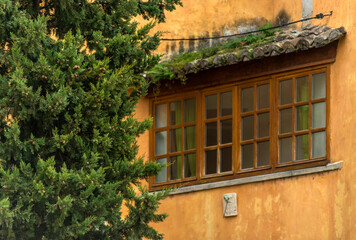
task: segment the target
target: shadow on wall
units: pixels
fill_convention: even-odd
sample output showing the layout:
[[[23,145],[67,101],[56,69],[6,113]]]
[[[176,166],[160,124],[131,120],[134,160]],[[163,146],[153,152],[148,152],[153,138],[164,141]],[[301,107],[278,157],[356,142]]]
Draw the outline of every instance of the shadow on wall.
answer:
[[[268,21],[266,18],[260,17],[261,18],[245,19],[239,19],[232,23],[220,26],[219,29],[215,29],[210,32],[206,31],[198,35],[191,35],[188,37],[189,39],[196,38],[204,38],[209,37],[224,36],[239,33],[243,33],[252,31],[256,30],[260,27],[264,26]],[[229,38],[209,39],[198,40],[180,41],[168,41],[161,43],[165,45],[165,56],[161,57],[164,60],[172,56],[186,52],[191,52],[196,51],[203,48],[208,48],[218,44],[223,44],[237,37],[227,37]],[[271,22],[275,26],[284,24],[290,21],[290,16],[283,8]],[[178,39],[181,36],[177,36]]]

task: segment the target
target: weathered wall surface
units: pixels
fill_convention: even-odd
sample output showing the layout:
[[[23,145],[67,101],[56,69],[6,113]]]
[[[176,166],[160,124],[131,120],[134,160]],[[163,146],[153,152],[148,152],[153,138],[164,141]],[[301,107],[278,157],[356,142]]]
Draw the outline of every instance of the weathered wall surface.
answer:
[[[345,26],[347,37],[339,42],[336,62],[331,65],[330,110],[330,160],[334,162],[343,161],[343,169],[338,171],[243,185],[185,194],[171,196],[163,202],[160,211],[168,213],[170,217],[163,223],[154,225],[157,229],[165,234],[165,239],[173,240],[206,239],[210,240],[223,239],[356,239],[356,163],[355,159],[356,147],[356,63],[354,59],[356,55],[356,4],[354,0],[333,1],[329,0],[304,1],[313,3],[313,14],[333,10],[333,17],[322,20],[314,20],[313,24],[326,24],[331,27]],[[244,0],[239,1],[227,0],[197,0],[193,1],[183,0],[184,7],[168,15],[167,23],[158,26],[157,30],[166,31],[165,37],[185,37],[235,33],[250,26],[263,25],[265,21],[273,22],[282,17],[292,20],[299,20],[302,15],[302,0],[260,0],[256,1]],[[237,193],[238,205],[238,217],[223,218],[222,195],[231,192]],[[193,43],[171,43],[163,42],[160,52],[169,54],[193,48]],[[139,118],[148,116],[148,100],[141,100],[137,113]],[[148,133],[140,139],[140,153],[148,156]]]

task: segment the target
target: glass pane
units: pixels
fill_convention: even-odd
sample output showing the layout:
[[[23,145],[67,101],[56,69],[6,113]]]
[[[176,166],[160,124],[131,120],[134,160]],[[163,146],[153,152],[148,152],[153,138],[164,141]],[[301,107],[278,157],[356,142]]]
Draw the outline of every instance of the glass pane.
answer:
[[[325,102],[320,102],[322,103],[317,103],[313,104],[313,109],[312,107],[313,112],[312,117],[312,127],[315,128],[320,128],[325,127],[325,121],[326,115]]]
[[[170,171],[170,179],[172,180],[181,179],[181,156],[175,156],[170,158],[170,167],[169,165]]]
[[[326,74],[324,73],[318,73],[320,74],[316,74],[312,75],[312,99],[325,98],[326,94]]]
[[[194,153],[190,154],[188,154],[184,156],[184,178],[192,177],[196,176],[196,154]]]
[[[166,154],[167,152],[167,131],[164,131],[160,132],[156,132],[155,139],[155,155],[159,155]]]
[[[308,119],[309,113],[309,107],[308,105],[304,105],[295,108],[295,131],[305,130],[309,128],[308,122],[309,124],[309,117]]]
[[[258,167],[262,166],[266,166],[270,165],[270,152],[269,145],[270,147],[269,141],[264,141],[266,142],[261,142],[257,143],[257,165]]]
[[[184,121],[185,123],[194,122],[196,119],[196,102],[195,98],[191,98],[193,99],[188,99],[184,101]]]
[[[232,171],[232,148],[230,147],[226,148],[222,148],[220,151],[220,172],[225,172]]]
[[[287,137],[289,138],[283,138],[279,140],[279,163],[291,162],[292,160],[292,137]]]
[[[217,117],[217,94],[213,94],[215,95],[210,95],[205,97],[205,118],[208,119]]]
[[[217,173],[217,150],[213,150],[211,151],[206,151],[205,154],[205,174],[212,174]]]
[[[312,157],[314,158],[321,157],[325,157],[326,155],[326,140],[325,131],[321,132],[313,133],[312,136]]]
[[[228,119],[228,120],[221,121],[220,125],[221,133],[220,140],[221,144],[230,143],[232,142],[232,119]]]
[[[269,123],[270,125],[269,113],[262,113],[257,115],[257,137],[260,138],[269,136]]]
[[[292,132],[292,108],[288,108],[279,111],[279,133],[281,134],[285,133]]]
[[[212,146],[217,145],[217,123],[215,122],[211,122],[213,123],[207,123],[205,129],[205,145],[208,146]]]
[[[254,137],[254,117],[253,115],[251,116],[243,117],[242,120],[241,124],[242,140],[246,140],[253,139]]]
[[[241,148],[241,159],[242,163],[241,164],[241,168],[244,169],[253,168],[254,166],[254,145],[252,144],[248,144],[246,145],[242,145]]]
[[[262,109],[269,108],[270,96],[270,89],[269,84],[264,84],[266,85],[261,85],[257,87],[257,109]]]
[[[221,93],[220,98],[220,116],[225,116],[232,115],[232,93],[231,91],[229,92]]]
[[[280,81],[279,84],[279,104],[282,105],[287,104],[291,104],[293,100],[292,89],[293,91],[293,84],[292,79],[287,79],[289,80]]]
[[[182,132],[181,128],[177,128],[179,129],[174,129],[170,130],[170,152],[177,152],[181,151],[182,147],[181,149]]]
[[[296,90],[295,94],[296,102],[307,101],[309,100],[309,89],[308,76],[302,76],[304,77],[300,77],[296,78],[296,84],[295,88]]]
[[[155,110],[155,127],[157,128],[166,127],[167,125],[167,104],[158,104],[160,105],[156,105]]]
[[[295,152],[296,156],[295,159],[298,160],[309,159],[309,135],[307,134],[303,135],[300,135],[295,137],[296,150]]]
[[[196,147],[196,128],[195,126],[191,126],[189,127],[185,127],[184,142],[184,149],[186,150],[195,149]]]
[[[246,112],[253,111],[254,109],[254,89],[255,88],[252,87],[248,88],[242,89],[241,94],[241,112]]]
[[[181,124],[181,119],[182,115],[181,108],[181,102],[179,101],[175,102],[171,102],[170,105],[170,125],[174,125]]]
[[[166,182],[167,180],[167,167],[163,167],[155,178],[155,182],[157,183],[162,182]],[[165,158],[161,158],[163,159],[157,159],[156,162],[160,164],[167,164],[167,159]]]

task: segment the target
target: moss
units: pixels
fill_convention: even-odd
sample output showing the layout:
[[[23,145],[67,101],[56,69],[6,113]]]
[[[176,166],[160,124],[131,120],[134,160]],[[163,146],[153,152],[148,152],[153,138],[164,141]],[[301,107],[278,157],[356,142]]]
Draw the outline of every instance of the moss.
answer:
[[[214,56],[226,53],[239,51],[238,57],[240,57],[242,49],[253,49],[259,46],[267,44],[271,42],[276,38],[275,33],[279,29],[267,29],[271,27],[271,23],[268,23],[263,27],[259,28],[259,30],[265,30],[255,34],[250,34],[243,37],[234,39],[230,41],[225,44],[219,44],[209,48],[202,49],[198,51],[194,52],[189,52],[181,54],[174,56],[169,60],[157,65],[150,70],[148,74],[154,84],[158,84],[161,80],[171,80],[178,79],[184,84],[186,80],[185,72],[185,68],[187,64],[196,60],[202,59],[206,59],[210,58],[208,66],[213,66],[213,56]],[[223,57],[220,62],[222,64],[227,64],[227,60]],[[194,67],[193,72],[197,73],[199,69]],[[254,53],[251,52],[251,58]]]

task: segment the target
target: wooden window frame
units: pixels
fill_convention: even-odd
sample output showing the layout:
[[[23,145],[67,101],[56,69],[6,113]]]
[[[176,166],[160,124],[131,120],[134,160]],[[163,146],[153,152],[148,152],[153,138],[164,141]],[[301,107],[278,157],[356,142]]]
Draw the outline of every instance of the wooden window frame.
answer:
[[[329,139],[330,139],[329,121],[330,107],[330,65],[320,65],[313,67],[307,67],[296,70],[274,74],[232,82],[219,86],[204,86],[200,88],[195,88],[191,91],[186,91],[172,95],[168,95],[160,97],[154,96],[150,98],[150,115],[154,117],[154,107],[156,104],[167,103],[168,107],[170,102],[179,100],[180,101],[194,97],[196,98],[196,176],[191,178],[184,179],[184,173],[182,168],[182,180],[169,181],[168,166],[167,169],[167,182],[155,183],[154,176],[149,179],[149,187],[150,191],[154,191],[169,187],[184,186],[227,180],[270,173],[306,168],[325,165],[329,163],[330,149]],[[325,72],[326,76],[326,92],[325,98],[314,100],[309,96],[309,124],[308,130],[304,130],[296,133],[294,131],[294,107],[298,105],[303,105],[307,103],[305,102],[294,104],[295,99],[294,97],[295,91],[294,84],[295,80],[293,80],[293,135],[309,134],[309,159],[290,163],[279,164],[279,115],[279,95],[279,81],[298,76],[312,76],[312,74]],[[204,104],[206,95],[214,94],[218,94],[218,107],[220,99],[219,94],[232,90],[233,96],[233,107],[232,120],[233,124],[232,161],[232,172],[204,175],[205,154],[204,135],[206,121],[216,121],[219,129],[220,122],[219,111],[218,117],[213,120],[205,120],[205,111]],[[248,115],[240,112],[241,88],[248,86],[254,86],[254,98],[256,101],[257,86],[261,85],[270,83],[270,105],[268,109],[256,110],[257,102],[254,105],[254,110],[253,114],[254,118],[254,169],[241,169],[241,116]],[[325,151],[326,156],[313,159],[311,153],[311,137],[313,132],[318,132],[325,131]],[[312,120],[312,104],[316,102],[322,102],[325,101],[325,128],[311,129]],[[270,166],[257,167],[256,163],[257,159],[257,142],[268,139],[270,142]],[[261,112],[269,112],[270,116],[270,122],[269,137],[261,139],[256,138],[257,130],[256,128],[257,114]],[[154,137],[156,131],[153,127],[150,131],[150,159],[155,162],[155,141]],[[312,80],[309,78],[309,95],[312,91],[311,88]],[[295,138],[293,137],[293,160],[295,156],[294,147]],[[169,154],[169,145],[167,142],[167,154]],[[182,150],[182,162],[184,161],[183,152]],[[169,132],[167,136],[167,141],[169,141]],[[167,164],[170,158],[167,155]],[[167,118],[169,117],[169,113],[167,109]],[[184,131],[184,127],[182,127],[182,132]],[[184,150],[183,144],[181,149]]]

